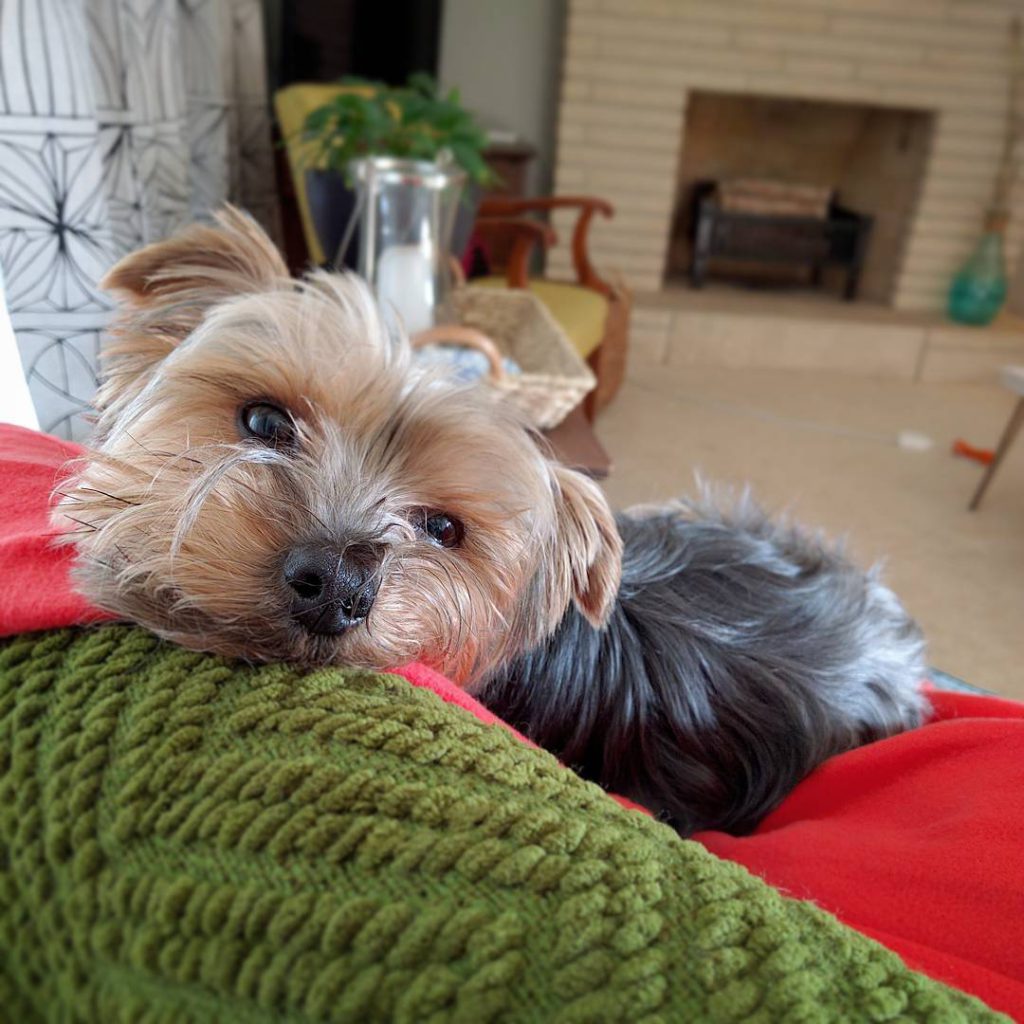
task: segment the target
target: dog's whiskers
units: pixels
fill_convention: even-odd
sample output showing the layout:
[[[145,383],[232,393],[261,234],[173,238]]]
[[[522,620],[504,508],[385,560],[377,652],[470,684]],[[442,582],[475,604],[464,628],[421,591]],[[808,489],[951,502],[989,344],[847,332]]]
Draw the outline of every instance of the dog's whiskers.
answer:
[[[83,531],[72,531],[73,535],[96,532],[99,528],[98,524],[91,523],[73,516],[66,511],[62,510],[63,517],[85,528]]]
[[[121,496],[115,495],[94,486],[85,486],[80,489],[87,493],[94,493],[99,494],[111,500],[116,501],[128,506],[138,506],[140,502],[128,499]],[[83,500],[77,496],[75,500]]]

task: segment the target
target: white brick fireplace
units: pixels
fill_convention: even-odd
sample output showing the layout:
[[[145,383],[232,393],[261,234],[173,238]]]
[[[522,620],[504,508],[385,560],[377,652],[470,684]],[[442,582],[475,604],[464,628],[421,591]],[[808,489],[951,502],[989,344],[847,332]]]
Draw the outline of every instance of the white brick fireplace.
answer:
[[[658,291],[664,281],[688,98],[697,91],[830,101],[926,111],[933,114],[931,144],[914,210],[909,219],[890,304],[898,311],[940,311],[951,276],[975,242],[991,195],[1003,141],[1008,95],[1010,19],[1020,5],[996,0],[569,0],[555,183],[556,193],[593,193],[609,198],[617,208],[615,220],[594,225],[593,250],[602,267],[619,269],[637,291]],[[1024,219],[1015,208],[1008,235],[1007,254],[1013,268],[1024,237]],[[565,238],[567,225],[556,219],[555,226]]]

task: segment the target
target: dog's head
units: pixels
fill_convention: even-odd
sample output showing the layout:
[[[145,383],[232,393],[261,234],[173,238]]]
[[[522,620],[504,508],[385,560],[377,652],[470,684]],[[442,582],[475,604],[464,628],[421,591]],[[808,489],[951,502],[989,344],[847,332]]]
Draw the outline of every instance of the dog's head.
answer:
[[[249,658],[389,667],[420,658],[467,682],[550,633],[573,600],[595,626],[609,613],[619,580],[621,546],[610,510],[596,485],[552,461],[521,419],[486,386],[462,386],[415,366],[407,339],[386,325],[367,290],[356,278],[317,273],[302,283],[293,281],[270,241],[250,219],[229,209],[216,227],[198,226],[123,259],[104,282],[123,302],[106,355],[108,377],[99,394],[97,434],[55,513],[79,551],[74,576],[81,591],[97,605],[189,647]]]

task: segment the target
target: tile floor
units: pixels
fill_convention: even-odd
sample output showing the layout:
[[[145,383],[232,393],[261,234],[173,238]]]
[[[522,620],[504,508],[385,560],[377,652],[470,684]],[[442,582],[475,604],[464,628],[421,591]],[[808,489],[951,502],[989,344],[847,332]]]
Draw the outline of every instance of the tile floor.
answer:
[[[981,471],[979,464],[950,455],[952,439],[961,437],[978,446],[993,447],[1015,398],[996,386],[930,384],[823,373],[636,364],[616,401],[602,416],[597,430],[616,463],[606,488],[616,508],[690,491],[696,469],[710,479],[750,484],[770,508],[789,508],[803,521],[849,537],[849,550],[862,563],[885,559],[887,579],[925,629],[932,663],[981,687],[1024,700],[1024,435],[1010,453],[977,514],[965,510]],[[906,451],[896,444],[897,435],[908,429],[929,435],[935,442],[929,451]]]

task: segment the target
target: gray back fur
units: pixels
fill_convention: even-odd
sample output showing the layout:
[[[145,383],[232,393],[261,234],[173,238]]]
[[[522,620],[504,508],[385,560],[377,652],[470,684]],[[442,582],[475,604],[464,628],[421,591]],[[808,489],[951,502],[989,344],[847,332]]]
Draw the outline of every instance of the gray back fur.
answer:
[[[491,709],[584,775],[651,808],[685,834],[704,828],[748,832],[808,773],[829,756],[918,725],[926,705],[919,688],[925,673],[924,646],[919,629],[875,571],[864,573],[814,535],[767,517],[749,497],[730,503],[705,498],[618,517],[625,548],[622,583],[608,627],[597,631],[572,607],[548,642],[508,664],[478,694]]]

